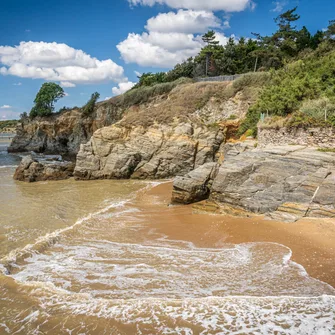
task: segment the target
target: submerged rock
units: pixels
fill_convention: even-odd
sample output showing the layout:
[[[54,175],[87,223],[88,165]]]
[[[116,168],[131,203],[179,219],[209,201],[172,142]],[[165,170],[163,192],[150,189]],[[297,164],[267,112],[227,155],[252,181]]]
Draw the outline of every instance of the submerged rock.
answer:
[[[73,176],[73,173],[75,165],[73,162],[64,161],[60,161],[58,157],[33,158],[31,155],[28,155],[23,158],[20,164],[16,170],[14,175],[14,179],[19,181],[32,182],[51,180],[60,180],[67,179]]]

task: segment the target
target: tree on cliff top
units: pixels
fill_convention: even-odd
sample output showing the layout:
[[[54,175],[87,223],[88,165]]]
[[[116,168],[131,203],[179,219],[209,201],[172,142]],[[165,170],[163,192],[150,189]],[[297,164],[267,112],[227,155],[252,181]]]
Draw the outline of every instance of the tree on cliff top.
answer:
[[[82,111],[83,115],[87,116],[91,115],[94,111],[95,106],[98,99],[99,99],[100,95],[98,92],[96,92],[92,94],[90,99],[89,100],[86,104],[87,105],[83,106]]]
[[[64,89],[57,84],[49,82],[51,83],[44,83],[37,94],[34,101],[35,105],[30,112],[30,117],[33,118],[37,116],[46,116],[51,114],[54,110],[54,104],[61,98],[65,96]]]

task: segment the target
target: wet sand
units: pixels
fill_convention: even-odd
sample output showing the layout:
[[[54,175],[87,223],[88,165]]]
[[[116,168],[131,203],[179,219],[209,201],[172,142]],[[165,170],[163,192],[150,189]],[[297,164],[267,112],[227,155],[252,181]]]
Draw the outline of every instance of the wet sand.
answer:
[[[169,206],[172,189],[172,183],[165,183],[148,192],[140,205],[146,211],[150,211],[150,206],[156,206],[159,202],[163,204],[159,219],[153,216],[154,224],[158,233],[166,235],[169,239],[189,241],[193,243],[198,247],[219,248],[228,243],[237,244],[251,242],[273,242],[287,246],[293,251],[292,260],[302,265],[310,276],[325,282],[335,287],[335,220],[313,219],[299,221],[295,223],[286,223],[266,220],[264,217],[240,218],[222,215],[213,215],[193,213],[192,206]],[[150,197],[159,198],[161,201],[153,201]]]

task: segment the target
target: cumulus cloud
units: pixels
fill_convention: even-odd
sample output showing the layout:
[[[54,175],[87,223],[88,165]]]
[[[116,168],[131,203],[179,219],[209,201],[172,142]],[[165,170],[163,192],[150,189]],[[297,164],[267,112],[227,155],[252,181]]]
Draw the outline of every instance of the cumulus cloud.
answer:
[[[211,12],[202,11],[186,10],[181,9],[176,13],[172,12],[166,13],[161,13],[155,17],[148,20],[145,28],[149,31],[153,32],[168,33],[202,33],[208,31],[209,28],[216,28],[221,26],[221,20],[217,17]]]
[[[141,5],[152,6],[156,4],[164,4],[172,8],[180,9],[178,8],[199,10],[215,11],[238,12],[242,11],[248,8],[252,8],[253,4],[253,0],[127,0],[132,5]]]
[[[0,107],[0,109],[9,109],[13,107],[9,105],[8,105],[4,105]]]
[[[180,10],[176,13],[172,12],[164,14],[160,14],[148,20],[147,24],[145,27],[148,31],[141,34],[130,33],[126,39],[117,45],[123,59],[127,63],[136,63],[141,66],[157,67],[164,68],[170,68],[190,57],[197,55],[204,45],[201,36],[196,34],[207,31],[211,28],[223,27],[220,19],[210,12],[189,10]],[[226,44],[227,40],[223,33],[217,33],[217,38],[221,44]]]
[[[119,82],[118,87],[113,87],[112,89],[112,93],[115,95],[119,95],[124,93],[132,88],[136,83],[132,82],[128,81],[130,82],[126,82],[120,83]],[[108,100],[109,99],[108,97],[104,100]]]
[[[17,46],[0,46],[0,63],[4,65],[0,69],[0,74],[5,75],[12,75],[24,78],[42,79],[62,82],[64,87],[72,87],[78,84],[82,84],[97,83],[111,81],[120,82],[124,80],[124,72],[123,68],[115,63],[110,59],[102,60],[92,57],[81,50],[75,49],[65,44],[40,42],[33,42],[22,42]]]
[[[128,35],[127,39],[120,43],[117,47],[120,52],[122,57],[126,63],[136,63],[141,66],[145,66],[169,68],[186,59],[197,54],[203,45],[201,40],[202,39],[191,34],[171,33],[157,33],[144,33],[140,35],[139,34],[131,33]]]

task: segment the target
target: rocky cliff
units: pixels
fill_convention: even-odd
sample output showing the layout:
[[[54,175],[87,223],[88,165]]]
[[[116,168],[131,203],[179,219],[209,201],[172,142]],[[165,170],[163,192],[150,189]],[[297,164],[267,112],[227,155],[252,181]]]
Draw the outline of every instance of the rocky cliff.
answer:
[[[185,174],[206,163],[218,161],[220,156],[220,147],[225,142],[227,135],[231,137],[237,128],[239,118],[244,118],[250,102],[241,90],[226,98],[223,93],[232,85],[227,83],[198,83],[178,86],[167,95],[157,97],[151,102],[146,104],[133,106],[125,112],[122,119],[114,125],[100,129],[94,133],[90,141],[82,145],[77,156],[77,162],[74,175],[78,179],[126,178],[151,179],[161,179]],[[238,120],[226,120],[233,118]]]
[[[27,119],[17,125],[17,134],[8,150],[10,152],[26,152],[32,151],[40,153],[66,155],[75,157],[79,150],[81,144],[86,144],[90,139],[95,131],[101,128],[112,125],[121,120],[122,127],[128,131],[140,125],[144,130],[154,125],[162,125],[167,126],[179,123],[187,123],[196,128],[200,125],[207,125],[211,127],[218,127],[218,121],[232,117],[236,119],[244,117],[249,105],[253,99],[248,94],[244,94],[243,89],[235,89],[231,83],[202,83],[194,84],[187,80],[181,80],[171,83],[162,84],[130,91],[125,94],[97,104],[94,113],[88,117],[83,116],[81,109],[77,108],[53,114],[49,116],[32,120]],[[169,130],[165,126],[164,134],[165,138],[176,127],[172,125]],[[189,119],[191,115],[193,119],[191,123]]]
[[[93,115],[89,117],[84,117],[80,109],[76,108],[71,110],[67,110],[60,113],[55,113],[50,116],[41,118],[36,118],[33,120],[26,119],[19,123],[16,129],[17,134],[8,149],[9,152],[26,152],[33,151],[39,153],[68,155],[67,156],[75,157],[79,150],[80,144],[88,142],[95,130],[118,121],[121,117],[123,109],[116,106],[114,100],[98,104],[96,109]]]

